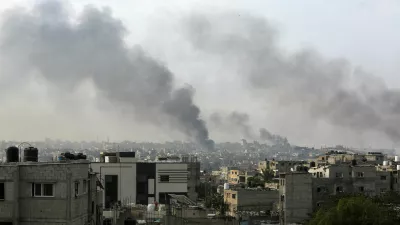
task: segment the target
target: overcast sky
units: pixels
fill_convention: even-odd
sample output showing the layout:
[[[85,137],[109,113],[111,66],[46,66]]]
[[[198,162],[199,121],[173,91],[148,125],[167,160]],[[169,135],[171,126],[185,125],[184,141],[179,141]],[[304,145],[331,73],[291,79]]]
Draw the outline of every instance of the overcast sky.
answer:
[[[129,32],[126,41],[129,45],[140,44],[147,53],[167,65],[176,78],[176,85],[189,84],[196,89],[194,100],[201,109],[201,116],[207,123],[210,113],[237,111],[248,113],[251,117],[250,125],[256,130],[264,126],[272,132],[285,136],[292,142],[308,145],[341,144],[363,147],[382,145],[391,146],[392,142],[379,132],[365,133],[361,134],[347,127],[333,125],[325,121],[314,122],[310,117],[303,118],[301,113],[282,111],[277,112],[265,105],[263,101],[254,100],[253,95],[243,87],[243,82],[230,75],[224,64],[217,58],[192,49],[187,43],[182,42],[180,19],[195,12],[206,13],[217,13],[232,12],[265,18],[277,32],[277,41],[280,47],[289,52],[294,52],[306,48],[313,48],[326,58],[346,58],[351,64],[382,78],[390,88],[400,88],[400,41],[400,2],[395,0],[380,1],[366,0],[307,1],[231,0],[198,0],[141,1],[135,0],[72,0],[64,2],[69,6],[69,15],[78,15],[85,5],[91,4],[97,7],[109,7],[114,17],[121,20]],[[48,93],[41,82],[32,77],[23,88],[30,89],[25,91],[9,91],[7,100],[0,98],[0,123],[9,127],[0,130],[0,139],[39,140],[47,137],[65,139],[82,140],[105,139],[108,135],[113,141],[122,139],[158,141],[185,138],[180,132],[158,127],[153,124],[141,123],[113,110],[102,110],[95,106],[89,105],[96,94],[90,84],[83,84],[69,96],[63,96],[65,103],[73,106],[88,108],[85,112],[70,112],[60,113]],[[210,137],[217,141],[240,140],[240,134],[226,134],[208,123],[210,127]],[[30,0],[0,1],[0,8],[3,12],[18,6],[29,8],[38,2]],[[6,83],[5,76],[0,76],[2,80],[1,88]],[[310,122],[310,127],[304,126]]]

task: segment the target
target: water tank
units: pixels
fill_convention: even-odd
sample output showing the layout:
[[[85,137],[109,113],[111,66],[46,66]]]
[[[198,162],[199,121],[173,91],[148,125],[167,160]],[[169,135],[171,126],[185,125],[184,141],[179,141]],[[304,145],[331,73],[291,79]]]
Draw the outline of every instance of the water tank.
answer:
[[[398,166],[396,167],[399,172],[400,169],[400,165],[396,165]]]
[[[6,149],[6,161],[9,162],[18,162],[19,160],[19,151],[18,147],[12,146]]]
[[[72,154],[69,152],[65,152],[64,155],[65,158],[70,160],[74,160],[75,158],[74,154]]]
[[[136,225],[137,223],[137,221],[135,219],[131,218],[127,218],[126,220],[125,218],[124,225]]]
[[[315,165],[317,164],[313,161],[311,161],[310,164],[310,168],[317,166]]]
[[[229,188],[229,183],[224,183],[224,190],[228,190]]]
[[[24,149],[24,154],[23,161],[26,162],[38,162],[38,149],[33,147],[29,147]]]
[[[397,162],[400,162],[400,157],[399,156],[395,156],[395,160],[393,161]]]
[[[58,161],[64,161],[66,159],[64,155],[60,155],[59,157],[58,155]]]
[[[147,209],[148,212],[154,212],[155,210],[155,204],[148,204]]]
[[[388,166],[389,165],[388,161],[383,161],[383,166]]]

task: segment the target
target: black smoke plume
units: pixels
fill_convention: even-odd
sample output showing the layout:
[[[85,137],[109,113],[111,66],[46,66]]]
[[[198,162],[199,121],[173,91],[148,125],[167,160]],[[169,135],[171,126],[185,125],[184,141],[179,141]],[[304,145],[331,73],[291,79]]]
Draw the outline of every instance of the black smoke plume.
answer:
[[[239,131],[243,138],[253,140],[260,141],[264,141],[269,144],[276,145],[289,145],[287,138],[276,134],[273,134],[265,128],[259,128],[259,135],[256,134],[256,130],[250,125],[250,118],[249,114],[236,111],[234,111],[226,115],[222,113],[214,113],[210,115],[210,122],[220,129],[226,132]]]
[[[193,14],[183,19],[184,35],[196,49],[212,54],[221,56],[229,67],[237,65],[237,69],[247,83],[255,90],[265,92],[259,98],[268,97],[270,102],[275,101],[275,106],[288,107],[296,114],[294,109],[306,111],[312,118],[324,120],[334,125],[349,128],[357,132],[373,131],[385,134],[394,142],[398,142],[400,136],[400,91],[396,89],[390,89],[380,78],[367,73],[359,68],[354,68],[350,63],[343,59],[326,59],[315,51],[306,49],[295,53],[288,53],[278,45],[276,30],[272,27],[266,19],[245,14],[228,13],[224,14]]]
[[[0,33],[0,54],[2,66],[7,66],[8,71],[18,71],[11,76],[24,76],[32,72],[37,72],[53,85],[59,87],[61,91],[70,92],[80,83],[87,80],[92,81],[97,89],[99,95],[117,106],[130,109],[137,119],[157,124],[165,124],[165,120],[172,127],[177,129],[194,141],[209,149],[213,148],[213,141],[209,139],[208,131],[204,122],[200,117],[200,109],[193,102],[193,89],[185,87],[174,89],[174,76],[167,67],[149,56],[138,46],[131,48],[127,46],[124,40],[127,31],[121,21],[113,17],[110,10],[106,8],[101,10],[90,6],[86,7],[76,20],[72,19],[63,4],[58,1],[45,1],[35,6],[31,10],[17,8],[7,12]]]

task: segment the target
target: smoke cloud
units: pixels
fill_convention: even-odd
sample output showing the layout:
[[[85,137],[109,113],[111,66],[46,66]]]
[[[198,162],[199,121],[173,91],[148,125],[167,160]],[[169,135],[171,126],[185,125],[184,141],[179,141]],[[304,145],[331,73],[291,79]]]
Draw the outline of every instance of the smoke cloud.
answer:
[[[259,135],[256,134],[256,130],[250,125],[250,118],[249,114],[236,111],[234,111],[226,115],[219,113],[214,113],[210,115],[210,120],[212,124],[215,124],[216,128],[222,129],[224,132],[228,132],[239,131],[243,138],[252,140],[263,141],[267,142],[268,144],[277,145],[289,145],[288,139],[277,134],[273,134],[265,128],[259,128]]]
[[[355,68],[347,61],[343,59],[326,59],[317,52],[312,50],[306,49],[293,53],[288,53],[278,45],[277,32],[266,19],[243,14],[228,13],[224,14],[192,14],[184,18],[183,22],[184,34],[195,49],[221,57],[225,64],[236,69],[246,83],[250,85],[250,89],[258,99],[271,101],[275,107],[287,107],[293,110],[292,114],[296,117],[296,109],[307,112],[310,117],[328,122],[332,125],[349,128],[356,132],[375,131],[384,134],[394,142],[398,142],[400,135],[400,105],[400,91],[388,88],[381,78],[367,73],[359,68]],[[264,137],[272,136],[262,131]]]
[[[88,6],[83,11],[76,19],[71,17],[63,4],[57,1],[46,1],[29,10],[17,8],[8,12],[4,19],[0,34],[0,49],[1,67],[7,68],[3,72],[2,77],[18,77],[26,80],[29,74],[38,74],[65,94],[72,92],[80,83],[89,81],[93,83],[100,98],[105,99],[125,111],[129,111],[138,120],[158,125],[165,125],[166,121],[172,128],[177,129],[194,141],[209,149],[213,148],[213,141],[209,139],[208,130],[205,123],[200,117],[200,109],[193,101],[194,90],[190,87],[175,88],[174,76],[167,67],[149,56],[138,46],[131,48],[127,46],[124,40],[127,31],[121,21],[113,17],[110,10],[106,8],[100,9]]]

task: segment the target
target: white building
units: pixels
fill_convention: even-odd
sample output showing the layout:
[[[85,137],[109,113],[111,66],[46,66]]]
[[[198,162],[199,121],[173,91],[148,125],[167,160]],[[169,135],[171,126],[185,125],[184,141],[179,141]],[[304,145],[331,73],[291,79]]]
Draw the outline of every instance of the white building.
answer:
[[[169,197],[168,194],[172,194],[187,195],[188,191],[188,164],[181,161],[167,161],[169,160],[150,162],[139,162],[135,157],[135,152],[120,152],[116,153],[102,153],[100,161],[90,165],[93,171],[97,173],[104,188],[103,204],[104,208],[110,208],[114,203],[121,202],[122,206],[134,203],[146,205],[155,201],[162,204],[168,202]]]

